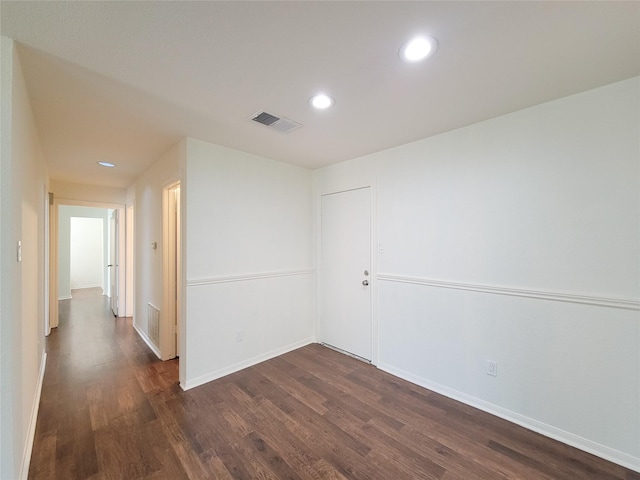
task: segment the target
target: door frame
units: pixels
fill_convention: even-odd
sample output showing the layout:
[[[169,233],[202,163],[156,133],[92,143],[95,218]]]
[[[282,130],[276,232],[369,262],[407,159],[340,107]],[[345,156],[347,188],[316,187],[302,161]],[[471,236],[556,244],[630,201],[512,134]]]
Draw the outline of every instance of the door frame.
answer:
[[[116,269],[108,271],[110,302],[110,308],[115,317],[123,316],[120,311],[119,293],[120,287],[120,280],[119,282],[120,270],[119,253],[120,249],[118,240],[120,228],[120,217],[118,209],[112,209],[108,216],[108,236],[109,242],[108,246],[109,256],[109,263],[106,267]]]
[[[121,223],[124,216],[125,204],[98,202],[60,198],[54,196],[50,212],[49,227],[50,229],[49,248],[49,322],[51,329],[59,326],[58,292],[58,244],[59,222],[59,206],[76,206],[118,210],[118,222]],[[126,298],[125,279],[125,269],[121,268],[118,274],[118,294],[121,299]],[[120,265],[126,265],[128,261],[133,261],[126,258],[126,249],[118,248],[118,261]],[[125,244],[125,228],[120,224],[117,241],[120,247]]]
[[[50,226],[51,216],[51,212],[53,205],[53,194],[49,192],[49,186],[44,184],[44,251],[43,255],[44,261],[43,289],[44,293],[44,302],[43,306],[44,310],[44,321],[45,337],[51,334],[50,315],[51,312],[50,307],[50,277],[51,279],[50,270],[51,266],[50,261],[50,251],[51,253],[50,239],[52,230]]]
[[[379,245],[378,241],[377,206],[377,193],[376,186],[371,183],[362,184],[346,185],[341,188],[334,188],[318,191],[314,197],[315,203],[314,209],[316,214],[315,225],[317,278],[316,283],[316,323],[315,327],[316,333],[316,339],[319,343],[323,343],[322,322],[322,307],[324,295],[322,289],[322,223],[322,197],[324,196],[368,188],[370,193],[371,257],[370,261],[371,269],[370,279],[371,297],[371,317],[372,351],[371,365],[378,366],[379,358],[378,310],[378,283],[377,278]]]
[[[135,299],[134,266],[133,259],[135,248],[135,237],[134,228],[135,208],[133,203],[125,206],[125,256],[126,260],[125,271],[125,289],[126,287],[124,314],[127,317],[133,317],[135,310]]]
[[[177,178],[164,185],[162,193],[163,242],[162,242],[163,297],[160,324],[160,335],[159,346],[162,361],[175,358],[180,351],[183,355],[185,351],[185,342],[184,335],[179,334],[184,332],[183,291],[184,282],[183,275],[184,255],[182,227],[184,223],[182,219],[183,199],[183,190],[181,180]],[[179,199],[175,201],[174,191],[179,188]]]

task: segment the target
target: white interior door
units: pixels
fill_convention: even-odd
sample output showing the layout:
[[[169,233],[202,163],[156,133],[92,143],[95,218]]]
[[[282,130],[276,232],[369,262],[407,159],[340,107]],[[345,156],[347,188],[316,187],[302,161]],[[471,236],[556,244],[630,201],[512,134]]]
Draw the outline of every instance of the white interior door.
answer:
[[[116,318],[118,315],[118,237],[118,210],[114,209],[110,218],[109,256],[109,272],[110,292],[111,296],[110,301],[111,310]]]
[[[372,328],[370,272],[371,268],[371,206],[370,187],[322,196],[321,202],[322,218],[321,228],[322,286],[321,325],[323,342],[369,361],[372,359]]]

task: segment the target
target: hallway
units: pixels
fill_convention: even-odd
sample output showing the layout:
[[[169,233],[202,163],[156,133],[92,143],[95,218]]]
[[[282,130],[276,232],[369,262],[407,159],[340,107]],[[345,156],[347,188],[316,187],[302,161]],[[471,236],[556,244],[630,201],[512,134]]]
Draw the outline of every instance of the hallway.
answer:
[[[161,391],[163,399],[179,391],[177,361],[160,362],[133,330],[130,318],[113,318],[107,297],[101,295],[101,288],[73,290],[73,299],[60,301],[60,324],[47,339],[48,357],[29,475],[29,479],[85,479],[99,473],[98,478],[136,478],[149,474],[160,465],[165,464],[166,469],[184,474],[175,458],[164,453],[169,449],[168,439],[155,415],[150,395]],[[182,478],[179,473],[172,478]]]

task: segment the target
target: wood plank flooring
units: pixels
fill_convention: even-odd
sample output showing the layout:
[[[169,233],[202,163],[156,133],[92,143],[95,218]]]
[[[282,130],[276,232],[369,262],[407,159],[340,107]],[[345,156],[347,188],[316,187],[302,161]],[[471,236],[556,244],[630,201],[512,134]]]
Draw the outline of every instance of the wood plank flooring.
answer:
[[[640,475],[399,379],[346,356],[314,344],[183,393],[178,384],[178,361],[159,362],[133,330],[130,319],[114,319],[100,291],[74,291],[74,299],[61,304],[60,327],[47,339],[48,356],[29,479],[402,479],[599,479],[640,480]]]

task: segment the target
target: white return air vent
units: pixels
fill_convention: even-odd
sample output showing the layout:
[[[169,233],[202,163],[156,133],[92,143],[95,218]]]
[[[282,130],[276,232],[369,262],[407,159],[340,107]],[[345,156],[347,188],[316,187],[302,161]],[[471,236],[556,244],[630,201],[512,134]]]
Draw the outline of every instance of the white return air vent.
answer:
[[[148,303],[148,336],[152,343],[159,349],[159,321],[160,313],[159,309],[149,302]]]
[[[283,133],[288,133],[302,126],[301,124],[286,118],[273,115],[263,111],[261,111],[253,115],[251,119],[256,122]]]

